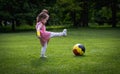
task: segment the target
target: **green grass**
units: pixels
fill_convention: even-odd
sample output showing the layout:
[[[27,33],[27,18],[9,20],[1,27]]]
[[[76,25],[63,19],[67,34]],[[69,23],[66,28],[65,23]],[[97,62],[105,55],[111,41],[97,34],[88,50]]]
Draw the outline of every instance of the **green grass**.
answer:
[[[0,74],[120,74],[120,49],[120,29],[118,28],[114,29],[110,28],[87,28],[82,29],[81,28],[77,29],[68,29],[68,36],[66,37],[62,37],[52,38],[49,43],[46,54],[49,57],[45,59],[40,59],[40,51],[41,47],[39,43],[39,41],[36,37],[35,32],[29,32],[9,33],[1,33],[0,36]],[[85,45],[86,49],[86,54],[85,52],[84,56],[80,56],[76,57],[72,52],[72,48],[76,43],[80,43]],[[62,31],[60,30],[52,30],[55,31]]]

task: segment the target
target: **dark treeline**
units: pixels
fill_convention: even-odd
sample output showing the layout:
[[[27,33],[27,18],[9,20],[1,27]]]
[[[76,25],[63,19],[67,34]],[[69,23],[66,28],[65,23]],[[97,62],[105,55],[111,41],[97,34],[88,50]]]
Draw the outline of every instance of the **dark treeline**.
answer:
[[[0,0],[0,25],[1,29],[2,27],[10,24],[13,31],[14,31],[16,26],[19,26],[23,24],[27,24],[32,26],[35,22],[37,14],[43,9],[48,9],[50,15],[49,24],[53,24],[57,25],[69,23],[73,25],[71,26],[78,27],[86,27],[90,26],[87,24],[90,22],[94,22],[99,24],[97,25],[104,25],[102,24],[106,23],[111,25],[111,27],[116,27],[116,26],[120,19],[120,0]]]

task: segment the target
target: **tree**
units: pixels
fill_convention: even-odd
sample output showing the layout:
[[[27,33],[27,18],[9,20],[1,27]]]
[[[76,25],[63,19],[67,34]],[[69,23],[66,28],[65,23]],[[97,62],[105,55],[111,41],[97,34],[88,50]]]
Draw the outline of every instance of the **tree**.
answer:
[[[88,12],[89,12],[88,7],[89,7],[88,2],[87,0],[82,0],[83,4],[82,5],[81,17],[80,22],[80,26],[84,27],[88,27],[88,15],[89,17]]]
[[[73,25],[74,26],[78,27],[79,25],[78,26],[78,21],[80,18],[80,10],[83,9],[79,6],[80,4],[80,2],[78,2],[75,0],[58,0],[57,3],[61,11],[64,15],[64,16],[67,15],[69,14],[70,18],[69,17],[70,20],[68,21],[72,21]],[[65,18],[66,17],[64,17],[64,18]]]
[[[111,13],[112,17],[108,19],[111,19],[106,21],[107,23],[107,21],[110,22],[112,25],[112,27],[116,27],[117,21],[117,10],[118,0],[91,0],[95,3],[95,7],[94,5],[95,9],[99,10],[103,7],[107,7],[109,9],[110,7],[112,14]]]
[[[116,27],[117,19],[117,0],[112,0],[111,5],[112,17],[112,27]]]
[[[35,2],[32,0],[18,0],[20,1],[16,0],[0,0],[0,24],[2,25],[3,20],[5,23],[4,23],[6,26],[7,22],[10,22],[11,24],[11,28],[14,32],[15,30],[15,26],[19,25],[23,22],[21,21],[26,21],[26,23],[30,24],[28,25],[33,25],[33,20],[34,22],[35,15],[40,7],[41,4],[42,6],[42,2],[40,5],[39,2],[40,4],[39,0],[36,0]]]

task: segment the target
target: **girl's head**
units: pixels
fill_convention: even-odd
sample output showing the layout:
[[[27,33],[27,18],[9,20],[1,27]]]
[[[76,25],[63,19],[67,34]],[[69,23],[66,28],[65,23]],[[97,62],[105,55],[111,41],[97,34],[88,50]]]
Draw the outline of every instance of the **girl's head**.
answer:
[[[44,9],[42,11],[43,13],[47,13],[48,15],[48,10]]]
[[[46,13],[43,12],[39,14],[36,19],[38,23],[39,22],[41,21],[44,25],[46,23],[49,18],[49,15]]]

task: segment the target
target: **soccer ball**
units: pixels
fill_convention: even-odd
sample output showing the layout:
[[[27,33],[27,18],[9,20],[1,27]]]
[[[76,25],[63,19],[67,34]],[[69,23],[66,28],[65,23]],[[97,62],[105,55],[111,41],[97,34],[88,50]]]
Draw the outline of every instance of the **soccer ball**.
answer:
[[[80,44],[75,44],[73,47],[73,51],[74,55],[78,56],[82,56],[85,52],[85,48],[84,45]]]

